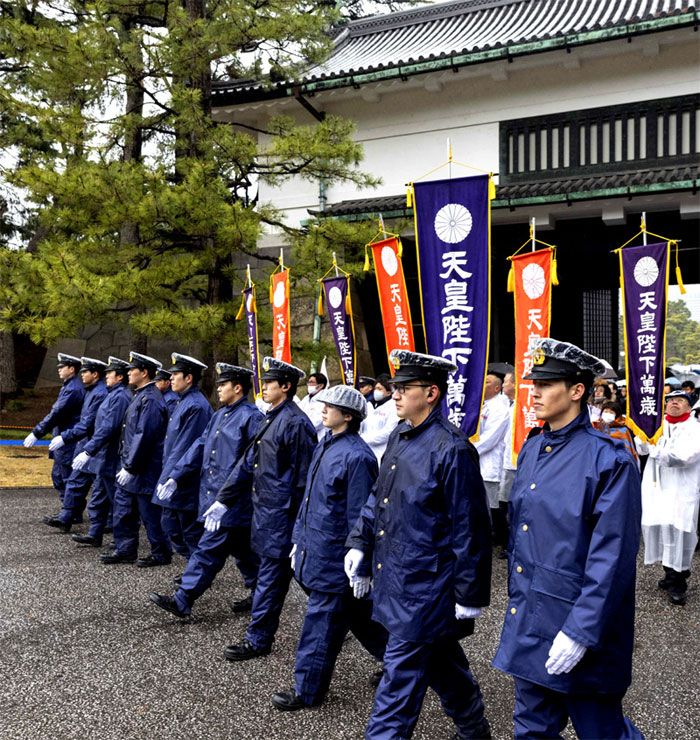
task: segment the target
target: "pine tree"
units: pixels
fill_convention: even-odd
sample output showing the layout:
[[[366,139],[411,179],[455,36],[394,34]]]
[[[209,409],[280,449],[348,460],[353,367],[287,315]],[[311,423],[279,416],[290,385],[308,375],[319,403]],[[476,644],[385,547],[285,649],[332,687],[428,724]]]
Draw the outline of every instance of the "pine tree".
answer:
[[[374,180],[358,170],[362,149],[352,141],[352,123],[330,116],[312,125],[300,125],[283,115],[272,118],[262,132],[212,120],[211,93],[213,82],[224,74],[267,84],[279,75],[292,79],[304,66],[320,61],[329,50],[329,27],[341,18],[332,3],[291,0],[143,0],[64,0],[37,2],[0,2],[0,65],[5,83],[0,90],[0,142],[13,165],[3,164],[2,179],[23,196],[24,216],[23,250],[0,249],[0,329],[21,331],[43,345],[80,332],[86,325],[125,323],[140,337],[160,336],[200,345],[207,364],[233,356],[243,331],[233,327],[246,256],[257,256],[256,244],[265,224],[279,225],[280,214],[256,201],[253,194],[257,181],[279,184],[293,177],[371,185]],[[350,4],[349,13],[359,12],[359,3]]]

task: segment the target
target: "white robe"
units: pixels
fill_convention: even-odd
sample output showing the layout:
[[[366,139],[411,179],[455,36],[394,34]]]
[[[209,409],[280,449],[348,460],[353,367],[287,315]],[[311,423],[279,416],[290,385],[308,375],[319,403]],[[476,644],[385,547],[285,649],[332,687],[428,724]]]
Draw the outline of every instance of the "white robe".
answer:
[[[697,533],[698,513],[700,506],[700,424],[692,415],[687,421],[670,424],[664,420],[662,437],[655,447],[636,441],[640,454],[651,453],[642,478],[642,529],[645,546],[645,564],[658,562],[677,571],[690,570],[691,560],[698,540]]]

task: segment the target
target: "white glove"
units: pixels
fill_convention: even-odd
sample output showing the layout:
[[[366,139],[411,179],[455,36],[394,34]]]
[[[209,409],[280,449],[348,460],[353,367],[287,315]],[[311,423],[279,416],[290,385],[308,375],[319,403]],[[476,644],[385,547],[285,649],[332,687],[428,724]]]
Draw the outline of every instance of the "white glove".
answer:
[[[455,605],[455,616],[457,620],[472,618],[476,618],[481,616],[482,612],[482,608],[470,607],[464,606],[457,603]]]
[[[118,485],[123,486],[127,485],[133,480],[135,476],[127,471],[122,467],[118,472],[116,476],[116,481]]]
[[[61,435],[56,435],[58,436],[53,437],[49,445],[49,451],[52,452],[61,448],[65,445],[65,443]]]
[[[586,651],[586,647],[576,642],[560,630],[555,638],[549,651],[549,656],[545,666],[549,675],[557,675],[570,672],[582,658]]]
[[[365,577],[360,576],[356,576],[351,579],[351,583],[353,591],[353,595],[356,599],[360,599],[364,597],[369,593],[371,580],[369,576]]]
[[[296,556],[297,546],[298,545],[294,544],[290,553],[290,555],[291,567],[293,571],[295,570]]]
[[[90,459],[90,455],[86,452],[82,452],[74,458],[72,462],[72,469],[78,471],[82,470],[86,466]]]
[[[353,579],[358,569],[364,558],[364,554],[360,549],[352,548],[346,553],[344,560],[344,571],[350,581],[350,585],[353,586]]]
[[[159,484],[156,489],[156,495],[158,499],[163,501],[168,500],[172,497],[177,488],[177,483],[174,479],[170,478],[163,484]]]
[[[205,519],[204,528],[211,533],[219,530],[222,518],[228,510],[226,506],[217,501],[215,501],[204,514]]]
[[[33,433],[29,433],[26,437],[23,442],[23,446],[26,448],[30,448],[31,447],[37,442],[37,438]]]
[[[650,459],[655,459],[659,458],[661,451],[661,447],[658,445],[649,445],[648,455]]]

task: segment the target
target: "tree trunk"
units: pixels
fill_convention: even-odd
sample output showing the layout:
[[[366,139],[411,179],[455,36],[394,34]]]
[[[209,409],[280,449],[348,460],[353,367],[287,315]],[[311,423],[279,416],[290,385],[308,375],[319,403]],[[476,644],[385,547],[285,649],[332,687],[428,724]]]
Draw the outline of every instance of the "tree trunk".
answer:
[[[10,332],[0,332],[0,393],[3,397],[7,394],[11,395],[15,393],[17,389],[15,371],[15,360],[13,336]]]

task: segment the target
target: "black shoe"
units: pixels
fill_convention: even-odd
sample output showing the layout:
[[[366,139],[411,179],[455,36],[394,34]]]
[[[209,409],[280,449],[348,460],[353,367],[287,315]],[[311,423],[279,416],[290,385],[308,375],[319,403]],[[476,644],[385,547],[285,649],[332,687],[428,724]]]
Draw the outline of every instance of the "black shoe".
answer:
[[[657,585],[659,589],[664,590],[668,590],[674,584],[674,579],[668,576],[666,576],[659,580]]]
[[[173,583],[177,586],[181,586],[184,573],[180,573],[173,578]]]
[[[384,668],[378,670],[371,675],[369,682],[371,686],[376,689],[384,675]]]
[[[273,695],[271,700],[273,705],[280,711],[295,711],[306,708],[307,706],[296,692],[294,688],[287,691],[278,692]]]
[[[64,533],[68,533],[72,527],[71,523],[66,523],[62,521],[59,517],[56,516],[52,517],[45,517],[43,521],[47,525],[58,529]]]
[[[93,537],[89,535],[72,534],[72,540],[80,545],[94,547],[102,547],[102,537]]]
[[[685,606],[687,602],[687,598],[686,593],[669,592],[669,601],[672,605],[681,606]]]
[[[114,552],[101,555],[100,559],[102,563],[106,565],[117,564],[132,564],[136,562],[136,557],[132,556],[124,555]]]
[[[502,547],[500,547],[497,554],[497,559],[506,560],[507,560],[508,556],[508,554],[506,549]]]
[[[83,524],[84,522],[82,515],[74,517],[73,517],[71,521],[71,524]]]
[[[230,606],[232,612],[237,613],[243,613],[252,611],[253,595],[251,594],[243,599],[231,601]]]
[[[171,562],[171,558],[161,558],[150,555],[146,556],[146,557],[138,559],[137,563],[137,567],[142,568],[148,568],[152,567],[169,565]]]
[[[230,661],[243,661],[267,655],[272,651],[270,647],[258,649],[253,646],[245,637],[240,643],[227,646],[224,652],[224,657]]]
[[[182,611],[173,597],[161,595],[152,591],[149,595],[150,601],[162,609],[169,612],[182,619],[188,618],[191,613]]]
[[[106,528],[105,526],[104,532],[105,534],[109,534],[113,533],[113,527],[111,526],[107,526]]]

